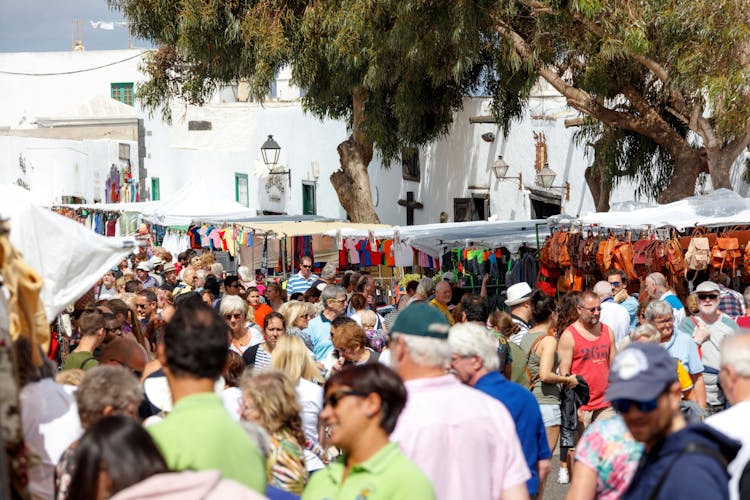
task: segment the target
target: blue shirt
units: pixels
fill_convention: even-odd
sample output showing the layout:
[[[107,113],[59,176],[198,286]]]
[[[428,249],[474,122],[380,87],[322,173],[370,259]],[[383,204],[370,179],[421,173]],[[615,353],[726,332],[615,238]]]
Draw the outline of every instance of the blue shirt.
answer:
[[[316,361],[323,361],[334,348],[331,338],[331,323],[322,313],[308,322],[307,332],[313,344],[313,353]]]
[[[671,337],[667,342],[662,344],[672,357],[679,360],[685,367],[690,374],[698,374],[703,372],[704,368],[698,352],[697,346],[690,335],[684,334],[675,329]]]
[[[286,290],[288,297],[297,292],[304,293],[311,287],[313,282],[319,279],[317,275],[311,274],[308,280],[304,278],[298,273],[289,278],[287,284]]]
[[[507,409],[511,415],[516,425],[516,431],[532,477],[527,482],[528,493],[535,496],[539,491],[539,482],[537,464],[540,460],[552,458],[548,444],[544,425],[539,405],[534,395],[528,390],[519,384],[509,381],[497,371],[491,371],[479,379],[474,387],[488,395],[500,401]]]

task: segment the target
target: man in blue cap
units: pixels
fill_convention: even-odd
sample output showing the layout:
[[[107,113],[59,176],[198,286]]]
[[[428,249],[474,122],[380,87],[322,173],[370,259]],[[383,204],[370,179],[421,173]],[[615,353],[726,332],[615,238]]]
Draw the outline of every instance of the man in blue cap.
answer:
[[[611,368],[606,396],[614,408],[623,418],[634,438],[645,444],[645,455],[623,499],[715,498],[720,499],[728,498],[728,474],[725,466],[733,459],[740,447],[739,443],[704,424],[688,425],[680,412],[681,388],[677,379],[676,362],[666,350],[658,344],[634,343],[625,348],[617,355]]]

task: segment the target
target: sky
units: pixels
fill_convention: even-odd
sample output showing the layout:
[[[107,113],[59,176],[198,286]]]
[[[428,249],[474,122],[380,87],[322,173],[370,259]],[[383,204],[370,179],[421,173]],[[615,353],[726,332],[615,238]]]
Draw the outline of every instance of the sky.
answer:
[[[81,29],[84,46],[88,50],[126,49],[128,45],[128,30],[121,26],[115,26],[113,31],[92,28],[90,21],[100,21],[113,22],[125,20],[123,14],[118,11],[112,11],[105,0],[0,0],[0,52],[71,51],[73,24],[74,19],[81,19]],[[149,46],[145,41],[133,40],[133,45],[140,47]]]

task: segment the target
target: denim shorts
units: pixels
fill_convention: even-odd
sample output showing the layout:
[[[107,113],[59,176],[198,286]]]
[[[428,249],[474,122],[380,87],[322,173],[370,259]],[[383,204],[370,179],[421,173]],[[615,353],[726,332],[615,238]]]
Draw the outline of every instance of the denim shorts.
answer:
[[[546,427],[557,426],[561,425],[561,410],[559,404],[540,404],[540,408],[545,428]]]

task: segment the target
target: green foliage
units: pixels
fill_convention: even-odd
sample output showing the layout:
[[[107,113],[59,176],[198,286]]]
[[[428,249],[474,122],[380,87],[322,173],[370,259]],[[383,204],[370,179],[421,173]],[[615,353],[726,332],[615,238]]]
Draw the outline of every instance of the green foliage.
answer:
[[[581,130],[581,137],[596,143],[613,185],[621,178],[640,179],[639,193],[652,195],[664,190],[676,165],[673,159],[678,149],[695,147],[688,138],[691,131],[705,140],[706,134],[692,122],[704,115],[721,145],[743,139],[750,114],[750,32],[745,0],[639,0],[385,0],[109,0],[110,5],[124,11],[134,33],[161,46],[144,65],[151,79],[137,90],[139,98],[151,111],[160,108],[168,116],[170,99],[176,97],[202,104],[220,84],[248,80],[253,98],[262,101],[279,69],[291,65],[293,82],[306,90],[302,105],[315,116],[346,120],[359,140],[374,144],[386,162],[398,157],[402,147],[424,145],[446,133],[466,93],[488,93],[492,98],[492,111],[507,135],[511,122],[521,117],[541,68],[548,68],[573,88],[582,90],[598,107],[585,112],[606,124]],[[353,94],[364,96],[363,113],[355,116]],[[628,92],[637,97],[640,108],[623,96]],[[527,48],[520,52],[517,36]]]

